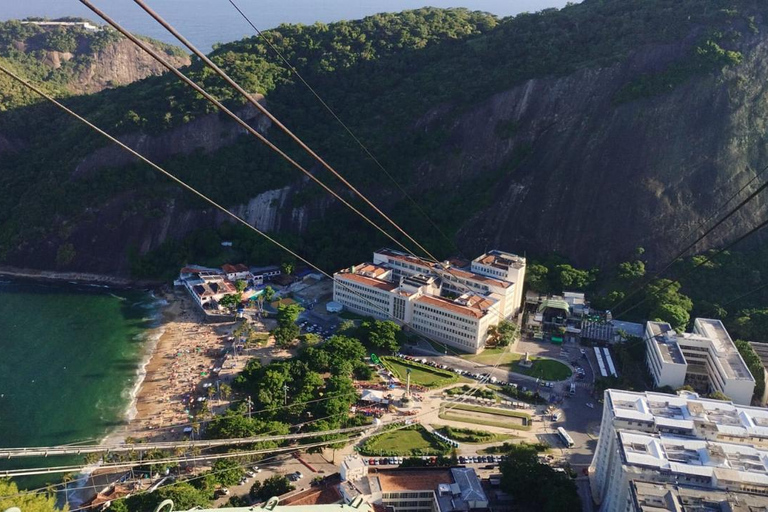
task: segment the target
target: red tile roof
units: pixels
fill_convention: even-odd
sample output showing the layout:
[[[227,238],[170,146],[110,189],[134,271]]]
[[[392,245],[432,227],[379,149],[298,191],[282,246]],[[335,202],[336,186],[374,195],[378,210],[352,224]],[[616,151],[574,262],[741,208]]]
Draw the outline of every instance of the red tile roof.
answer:
[[[373,278],[371,278],[357,274],[353,274],[347,271],[343,272],[337,273],[337,278],[356,282],[379,289],[387,291],[391,291],[398,287],[397,285],[388,282]]]
[[[485,311],[476,306],[472,307],[465,306],[445,299],[425,295],[415,300],[418,302],[428,304],[438,308],[448,310],[464,316],[470,316],[479,319],[483,317],[486,313]],[[481,305],[485,305],[485,301],[482,301]]]
[[[385,470],[371,475],[378,477],[381,488],[383,492],[394,492],[407,490],[420,491],[435,491],[439,484],[453,484],[453,479],[449,469],[433,469],[419,471]]]
[[[249,270],[248,267],[242,264],[238,264],[234,265],[230,264],[225,264],[220,268],[226,273],[233,273],[246,272]]]

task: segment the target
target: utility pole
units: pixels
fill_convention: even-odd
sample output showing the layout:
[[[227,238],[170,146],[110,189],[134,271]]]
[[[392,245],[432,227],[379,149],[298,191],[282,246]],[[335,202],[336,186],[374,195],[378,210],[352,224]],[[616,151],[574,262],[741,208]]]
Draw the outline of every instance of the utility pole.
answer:
[[[252,411],[252,401],[250,396],[248,396],[246,401],[248,408],[248,418],[251,419]]]

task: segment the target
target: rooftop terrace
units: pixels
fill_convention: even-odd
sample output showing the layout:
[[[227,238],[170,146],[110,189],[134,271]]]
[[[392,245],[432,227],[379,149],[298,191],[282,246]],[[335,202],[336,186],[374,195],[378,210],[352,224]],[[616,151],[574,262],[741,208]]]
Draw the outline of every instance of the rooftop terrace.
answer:
[[[697,426],[705,426],[728,435],[749,438],[753,437],[768,438],[768,409],[757,407],[736,405],[731,402],[649,392],[642,393],[617,390],[606,390],[606,401],[617,418],[633,420],[642,420],[659,424],[667,424],[669,419],[681,422],[678,426],[692,430]]]

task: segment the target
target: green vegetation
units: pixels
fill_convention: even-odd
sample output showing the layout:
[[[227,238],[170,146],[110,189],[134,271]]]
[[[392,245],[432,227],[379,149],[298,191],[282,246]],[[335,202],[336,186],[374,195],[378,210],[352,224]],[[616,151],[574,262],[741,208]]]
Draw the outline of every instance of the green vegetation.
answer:
[[[530,368],[521,366],[519,362],[524,356],[524,354],[513,354],[512,362],[506,365],[512,372],[534,377],[548,381],[559,381],[567,379],[571,376],[572,372],[568,366],[558,361],[550,359],[537,357],[531,357],[532,365]]]
[[[392,321],[367,320],[362,322],[360,329],[362,333],[361,337],[363,341],[376,350],[389,353],[396,352],[400,347],[404,340],[403,334],[399,325]]]
[[[534,446],[522,444],[509,445],[506,460],[500,464],[500,469],[502,474],[501,489],[512,496],[517,510],[521,512],[553,512],[570,511],[577,512],[582,510],[581,504],[575,483],[564,473],[556,471],[551,466],[541,463],[538,458],[538,449]]]
[[[44,91],[55,96],[67,96],[77,91],[77,82],[80,76],[94,60],[97,53],[124,39],[119,33],[107,26],[95,33],[79,26],[55,27],[43,27],[12,20],[0,23],[0,61],[22,76],[40,85]],[[10,81],[10,79],[3,74],[0,78],[0,112],[7,111],[40,102],[41,98]],[[141,37],[167,55],[178,56],[185,55],[181,49],[146,37]],[[69,54],[60,58],[57,67],[45,59],[49,52]],[[87,21],[85,20],[65,20],[69,21]]]
[[[505,454],[515,449],[514,447],[518,445],[529,447],[539,453],[548,451],[551,447],[546,443],[542,442],[533,444],[524,442],[525,443],[516,443],[512,444],[505,441],[503,444],[489,447],[481,450],[482,453],[489,454]]]
[[[285,475],[275,475],[265,479],[263,482],[256,480],[252,486],[249,492],[251,499],[256,500],[265,501],[272,497],[280,496],[290,491],[295,489],[288,479]]]
[[[405,383],[407,371],[411,370],[411,383],[429,388],[437,388],[446,386],[457,382],[459,379],[458,375],[452,372],[434,368],[430,366],[412,361],[407,361],[393,357],[381,357],[383,365],[396,376],[401,382]]]
[[[0,509],[5,510],[13,507],[17,507],[25,512],[65,512],[69,510],[68,505],[62,509],[56,508],[56,498],[54,494],[49,494],[45,492],[37,493],[21,494],[16,484],[8,479],[0,479]]]
[[[277,316],[278,327],[271,332],[275,339],[275,344],[279,347],[284,347],[290,345],[300,335],[300,329],[296,322],[300,314],[305,309],[297,304],[290,304],[288,305],[279,305]]]
[[[480,387],[482,388],[477,388],[470,394],[474,397],[494,400],[498,401],[498,397],[493,391]],[[462,385],[464,386],[456,387],[445,390],[445,393],[450,396],[461,395],[467,393],[469,393],[472,388],[468,385]]]
[[[681,61],[674,62],[666,70],[653,74],[646,74],[626,85],[617,93],[614,99],[615,103],[624,103],[669,92],[694,77],[706,72],[723,70],[722,68],[740,63],[742,56],[740,52],[723,49],[717,42],[712,39],[708,39],[692,49],[689,56]]]
[[[116,512],[132,512],[140,510],[148,510],[153,509],[159,505],[164,500],[169,499],[173,501],[174,505],[187,510],[197,507],[207,507],[211,502],[213,498],[213,489],[202,489],[185,482],[181,482],[162,487],[151,493],[140,493],[112,502],[110,509]]]
[[[488,388],[495,390],[512,399],[536,405],[545,404],[546,400],[536,392],[528,391],[522,391],[520,388],[512,386],[500,386],[489,384]]]
[[[748,367],[756,382],[753,397],[757,399],[761,398],[765,390],[765,372],[762,360],[760,358],[749,343],[742,340],[735,340],[735,344],[738,350]]]
[[[643,45],[680,42],[700,49],[691,58],[729,60],[740,40],[730,28],[740,22],[747,23],[766,8],[745,0],[734,1],[726,12],[718,0],[608,0],[581,4],[503,19],[464,9],[422,9],[330,24],[284,25],[264,33],[310,83],[322,88],[325,99],[377,156],[403,182],[425,158],[437,163],[449,157],[447,125],[469,106],[531,78],[564,75],[582,68],[611,65]],[[119,217],[109,222],[112,229],[168,213],[172,207],[203,206],[139,164],[100,169],[98,173],[73,174],[85,156],[106,143],[45,105],[11,109],[0,117],[0,133],[12,133],[26,144],[26,150],[3,157],[0,167],[0,257],[29,241],[45,239],[59,246],[61,228],[67,222],[78,224],[92,220],[102,206],[129,190]],[[377,179],[353,143],[288,71],[278,65],[261,38],[254,37],[216,47],[210,56],[248,90],[265,94],[272,109],[288,126],[302,127],[299,134],[359,187],[374,186]],[[116,135],[140,132],[154,136],[212,112],[211,106],[172,77],[162,76],[92,95],[68,98],[68,105]],[[239,204],[266,190],[282,187],[298,178],[297,172],[249,138],[242,136],[224,150],[172,156],[164,161],[165,168],[225,205]],[[301,238],[285,234],[278,237],[326,269],[340,268],[369,257],[370,247],[385,243],[352,214],[336,211],[312,220]],[[452,236],[471,214],[492,203],[500,181],[524,159],[531,147],[523,145],[504,165],[484,171],[482,178],[452,179],[420,193],[420,204],[446,233]],[[166,277],[186,261],[216,260],[234,252],[252,261],[271,249],[245,232],[233,229],[235,248],[230,252],[210,242],[211,229],[191,234],[188,239],[169,241],[151,255],[138,255],[138,242],[132,253],[132,269],[137,277]],[[448,254],[452,248],[405,200],[391,205],[394,219],[436,254]],[[188,68],[189,74],[235,109],[244,102],[197,62]],[[587,286],[592,276],[568,267],[555,268],[553,280],[571,289]],[[1,29],[8,53],[26,29],[12,21]],[[55,75],[43,68],[26,74],[51,89],[61,89]],[[443,110],[439,125],[414,128],[414,122],[439,105]],[[692,42],[689,35],[719,31],[727,37],[712,39],[718,47]],[[307,185],[295,199],[297,204],[322,196],[317,187]],[[516,137],[514,123],[506,122],[497,127],[498,137]],[[24,59],[40,62],[28,54],[4,57],[19,69]],[[46,42],[62,49],[72,44],[65,36]],[[27,97],[7,103],[16,106],[38,101],[26,92]],[[20,88],[2,83],[0,89],[15,94]],[[309,160],[295,150],[290,153],[304,164]],[[273,133],[276,144],[283,145],[284,137]],[[84,250],[71,240],[78,255]]]
[[[204,433],[207,438],[226,438],[251,436],[268,433],[288,434],[290,425],[306,420],[308,416],[322,419],[304,427],[303,431],[323,431],[366,424],[369,419],[348,413],[358,397],[351,376],[367,368],[365,347],[357,340],[343,336],[334,336],[321,345],[302,345],[297,357],[289,360],[275,361],[265,366],[261,365],[258,360],[250,360],[241,374],[236,377],[231,390],[251,398],[253,402],[253,411],[259,411],[249,419],[245,402],[240,400],[234,409],[210,419]],[[318,436],[323,440],[333,440],[335,436]],[[272,444],[264,447],[277,446]]]
[[[428,432],[421,425],[414,425],[407,427],[390,431],[370,438],[363,443],[360,448],[360,454],[374,456],[414,456],[447,454],[450,450],[449,445]]]
[[[465,354],[461,356],[462,358],[479,363],[491,365],[503,365],[511,363],[519,359],[520,355],[509,351],[506,347],[499,348],[495,347],[487,348],[479,354]]]
[[[516,324],[503,319],[501,322],[488,328],[488,337],[486,343],[492,347],[507,347],[516,340],[518,328]]]
[[[560,294],[564,291],[584,291],[590,288],[598,277],[598,269],[584,270],[575,268],[564,258],[556,254],[552,254],[547,257],[538,261],[532,261],[526,270],[526,284],[533,290],[545,294]]]
[[[498,434],[481,430],[477,430],[447,426],[435,426],[440,432],[450,439],[461,443],[472,444],[488,444],[508,440],[511,436],[503,434]]]

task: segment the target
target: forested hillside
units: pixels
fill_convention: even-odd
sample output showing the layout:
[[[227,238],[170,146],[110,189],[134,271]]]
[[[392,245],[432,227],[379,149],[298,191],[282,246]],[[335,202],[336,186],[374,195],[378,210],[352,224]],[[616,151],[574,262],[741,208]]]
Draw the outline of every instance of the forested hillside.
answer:
[[[16,21],[0,22],[0,62],[29,79],[43,86],[44,90],[58,96],[72,94],[97,92],[105,88],[127,84],[153,74],[158,74],[161,66],[134,49],[130,43],[115,31],[98,27],[77,18],[65,18],[54,22],[72,23],[72,25],[53,26],[39,25],[34,21]],[[3,75],[0,78],[0,112],[41,101],[37,95]],[[179,49],[154,40],[146,39],[152,46],[160,50],[177,65],[189,64],[189,57]]]
[[[764,127],[768,109],[762,83],[766,77],[765,4],[744,0],[585,0],[582,4],[504,19],[461,9],[424,9],[326,25],[282,26],[265,33],[452,239],[448,243],[374,166],[306,89],[283,67],[260,39],[250,38],[216,47],[211,56],[249,91],[264,95],[267,107],[441,257],[460,251],[469,254],[493,245],[511,251],[543,254],[556,251],[587,267],[625,260],[638,245],[646,248],[650,266],[679,247],[679,236],[750,179],[765,162]],[[0,257],[5,264],[158,276],[186,261],[214,262],[237,258],[253,261],[280,257],[191,198],[46,105],[11,108],[0,116],[0,186],[5,193],[0,198]],[[387,241],[332,201],[324,193],[213,111],[212,107],[173,78],[165,75],[95,93],[67,98],[68,105],[127,140],[197,187],[285,240],[329,271],[362,259]],[[233,107],[243,109],[243,102],[197,61],[185,70]],[[754,208],[715,234],[700,249],[717,244],[755,223]],[[242,111],[275,142],[287,147],[286,140],[252,111]],[[221,240],[235,240],[234,253],[221,250]],[[54,87],[54,78],[30,75]],[[291,154],[310,166],[307,157],[291,150]]]

